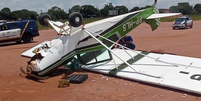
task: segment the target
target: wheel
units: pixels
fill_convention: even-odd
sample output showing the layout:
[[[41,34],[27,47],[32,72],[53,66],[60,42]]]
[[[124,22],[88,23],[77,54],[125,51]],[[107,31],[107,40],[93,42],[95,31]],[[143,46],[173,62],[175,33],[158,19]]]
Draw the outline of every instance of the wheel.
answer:
[[[187,29],[187,25],[185,25],[184,29]]]
[[[17,44],[20,44],[21,42],[21,40],[16,41]]]
[[[192,25],[191,23],[190,28],[193,28],[193,24]]]
[[[173,31],[175,29],[173,26]]]
[[[51,17],[47,14],[42,14],[44,15],[39,16],[39,23],[43,26],[48,26],[49,23],[46,21],[51,19]]]
[[[77,12],[74,12],[70,14],[69,18],[69,22],[71,26],[75,27],[79,27],[81,24],[82,26],[83,18],[81,14]]]
[[[23,36],[23,39],[22,39],[24,43],[28,43],[32,42],[33,38],[30,34],[26,34],[26,32]]]

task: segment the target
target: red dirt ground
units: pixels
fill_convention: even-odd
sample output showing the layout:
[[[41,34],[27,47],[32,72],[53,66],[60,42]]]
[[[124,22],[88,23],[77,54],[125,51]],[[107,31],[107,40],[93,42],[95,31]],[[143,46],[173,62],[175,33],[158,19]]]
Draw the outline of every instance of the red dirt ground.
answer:
[[[73,74],[77,73],[82,74],[88,74],[89,78],[85,82],[81,84],[71,84],[70,87],[58,88],[58,82],[62,77],[62,75],[54,76],[47,80],[40,82],[35,81],[19,76],[20,72],[18,67],[25,66],[28,59],[20,56],[21,53],[38,44],[46,40],[50,40],[56,36],[56,31],[52,30],[44,30],[40,31],[40,36],[35,38],[33,43],[27,44],[19,44],[11,43],[0,46],[0,101],[201,101],[201,95],[198,95],[176,90],[147,84],[141,82],[125,80],[120,78],[108,77],[110,76],[90,72],[86,71],[78,72],[74,72]],[[135,29],[129,33],[133,38],[137,46],[135,50],[140,50],[152,52],[157,52],[170,53],[178,55],[193,57],[201,58],[201,44],[200,46],[201,40],[201,21],[195,21],[193,29],[172,30],[171,26],[172,22],[163,22],[157,30],[152,32],[150,26],[146,24],[142,24]]]

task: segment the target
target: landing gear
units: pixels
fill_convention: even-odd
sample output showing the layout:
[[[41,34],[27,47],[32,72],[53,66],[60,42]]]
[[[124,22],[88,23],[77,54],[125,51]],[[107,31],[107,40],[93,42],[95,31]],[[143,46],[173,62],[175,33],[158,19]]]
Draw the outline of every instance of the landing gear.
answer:
[[[49,24],[47,20],[50,20],[52,18],[47,14],[43,14],[43,15],[39,17],[39,23],[43,26],[48,26],[48,24]]]
[[[31,35],[31,34],[26,33],[24,34],[22,39],[24,43],[28,43],[32,42],[33,38]]]
[[[81,24],[82,26],[83,18],[81,14],[77,12],[74,12],[70,14],[69,18],[69,22],[71,26],[75,27],[79,27]]]

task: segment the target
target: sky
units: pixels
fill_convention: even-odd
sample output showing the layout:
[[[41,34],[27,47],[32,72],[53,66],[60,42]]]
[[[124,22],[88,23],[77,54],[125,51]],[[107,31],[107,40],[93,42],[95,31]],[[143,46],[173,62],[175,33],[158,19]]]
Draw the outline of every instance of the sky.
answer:
[[[35,11],[38,13],[42,12],[46,12],[54,6],[60,7],[62,9],[66,12],[75,5],[81,5],[79,6],[86,5],[92,5],[96,8],[101,9],[103,8],[105,4],[112,3],[113,6],[122,6],[122,5],[126,6],[129,10],[136,6],[140,7],[144,7],[147,5],[152,5],[154,1],[155,0],[0,0],[0,10],[1,10],[5,7],[11,8],[9,9],[12,11],[26,9],[30,10],[31,11]],[[158,0],[158,2],[156,6],[159,9],[165,9],[178,4],[178,2],[188,2],[193,6],[198,3],[201,4],[201,0]]]

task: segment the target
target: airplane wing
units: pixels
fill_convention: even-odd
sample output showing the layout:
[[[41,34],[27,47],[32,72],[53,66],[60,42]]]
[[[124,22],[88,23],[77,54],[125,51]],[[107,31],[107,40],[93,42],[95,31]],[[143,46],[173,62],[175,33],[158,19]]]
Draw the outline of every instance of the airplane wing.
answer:
[[[126,50],[132,57],[131,57],[123,51],[125,50],[120,49],[114,49],[113,52],[118,53],[118,56],[130,63],[131,67],[130,67],[123,62],[124,61],[119,61],[119,59],[113,54],[112,54],[114,58],[115,62],[111,61],[104,64],[100,66],[98,65],[88,66],[90,65],[83,66],[83,68],[88,70],[93,71],[100,73],[107,74],[111,76],[115,76],[132,80],[140,81],[148,83],[167,87],[181,90],[194,93],[201,94],[201,90],[200,85],[201,73],[200,75],[201,70],[200,63],[201,59],[197,58],[188,57],[175,55],[167,54],[150,53],[141,51],[134,51]],[[105,54],[103,54],[98,57],[96,58],[98,58]],[[133,67],[136,71],[132,70]],[[133,60],[132,56],[135,59]]]
[[[177,17],[183,15],[180,13],[160,13],[156,14],[153,14],[146,19],[154,19],[158,18],[171,17],[172,18],[173,17]]]

